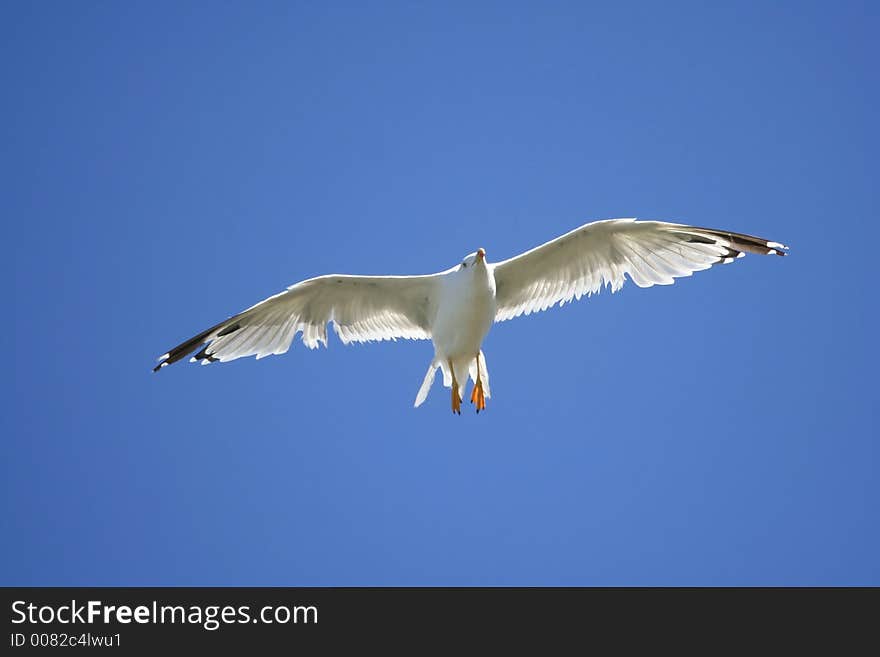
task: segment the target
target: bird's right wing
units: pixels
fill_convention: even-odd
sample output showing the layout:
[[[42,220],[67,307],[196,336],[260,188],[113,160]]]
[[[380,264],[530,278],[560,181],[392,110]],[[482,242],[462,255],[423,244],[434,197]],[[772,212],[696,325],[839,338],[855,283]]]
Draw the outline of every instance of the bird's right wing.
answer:
[[[731,232],[664,222],[629,219],[615,219],[589,223],[529,251],[494,265],[497,304],[496,321],[501,321],[538,311],[598,292],[604,285],[610,285],[613,293],[621,288],[627,275],[640,287],[672,284],[677,277],[689,276],[695,271],[707,269],[717,263],[731,262],[745,253],[785,255],[786,246],[757,237]]]
[[[302,342],[311,349],[327,342],[326,324],[332,321],[337,334],[343,343],[403,339],[431,339],[430,324],[438,279],[437,275],[413,276],[354,276],[333,274],[303,281],[208,329],[172,349],[161,357],[154,371],[181,359],[202,345],[206,345],[193,359],[204,364],[254,355],[258,358],[286,352],[297,333],[302,332]]]

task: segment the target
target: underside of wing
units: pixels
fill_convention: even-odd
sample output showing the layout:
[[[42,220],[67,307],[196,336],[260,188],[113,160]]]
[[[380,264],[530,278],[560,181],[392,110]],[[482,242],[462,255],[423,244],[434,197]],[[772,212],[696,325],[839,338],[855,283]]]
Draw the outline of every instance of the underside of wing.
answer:
[[[286,353],[298,332],[306,346],[313,349],[322,344],[327,346],[327,323],[332,322],[337,335],[343,343],[404,339],[431,339],[429,320],[436,282],[436,276],[367,276],[329,275],[303,281],[208,329],[179,345],[162,356],[154,371],[179,360],[204,345],[192,359],[205,364],[255,355],[258,359],[269,355]]]
[[[615,219],[589,223],[543,245],[494,266],[497,304],[496,322],[539,311],[595,293],[608,285],[614,293],[622,287],[627,276],[639,287],[673,284],[675,278],[687,276],[718,263],[729,263],[747,253],[785,255],[786,246],[761,238],[743,234],[671,223],[630,219]]]

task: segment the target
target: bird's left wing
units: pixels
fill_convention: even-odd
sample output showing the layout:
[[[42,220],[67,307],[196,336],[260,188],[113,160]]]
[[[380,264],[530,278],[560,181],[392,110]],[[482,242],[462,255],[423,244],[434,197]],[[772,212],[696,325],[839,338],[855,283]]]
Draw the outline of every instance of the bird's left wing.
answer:
[[[640,287],[672,284],[675,278],[690,275],[695,271],[707,269],[714,264],[731,262],[747,253],[784,255],[785,245],[749,235],[671,223],[630,219],[613,219],[586,224],[560,237],[515,257],[494,265],[497,304],[496,321],[501,321],[538,311],[592,294],[609,284],[613,292],[621,288],[627,275]]]
[[[258,359],[268,355],[285,353],[298,332],[302,332],[302,341],[308,348],[315,348],[320,344],[327,345],[327,323],[332,321],[337,334],[343,343],[404,339],[431,339],[430,326],[437,276],[371,276],[327,275],[303,281],[208,329],[172,349],[161,357],[154,371],[180,360],[201,345],[206,345],[191,359],[205,364],[216,361],[227,361],[255,354]]]

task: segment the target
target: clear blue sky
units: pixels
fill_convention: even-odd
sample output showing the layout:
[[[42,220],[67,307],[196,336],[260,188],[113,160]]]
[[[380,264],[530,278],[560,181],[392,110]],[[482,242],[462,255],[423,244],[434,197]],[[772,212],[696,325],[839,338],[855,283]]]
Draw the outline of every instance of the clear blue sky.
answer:
[[[877,345],[879,11],[871,2],[708,3],[214,3],[18,3],[0,9],[0,69],[3,81],[1,169],[10,364],[4,376],[0,584],[91,585],[539,585],[880,584]],[[504,259],[592,219],[623,216],[670,220],[752,233],[791,244],[791,258],[748,258],[660,289],[634,287],[494,327],[485,343],[494,392],[486,414],[451,416],[447,391],[437,388],[422,409],[411,405],[433,351],[426,341],[307,350],[298,342],[286,356],[206,367],[181,364],[152,375],[155,356],[207,326],[301,279],[323,273],[423,273],[445,269],[482,245],[491,260]]]

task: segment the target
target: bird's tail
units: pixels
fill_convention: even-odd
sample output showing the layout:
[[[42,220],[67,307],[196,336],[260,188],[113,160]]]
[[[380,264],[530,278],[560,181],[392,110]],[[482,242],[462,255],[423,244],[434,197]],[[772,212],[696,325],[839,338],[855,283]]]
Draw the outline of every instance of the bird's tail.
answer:
[[[434,360],[430,364],[422,384],[417,394],[414,405],[416,407],[420,406],[426,399],[436,377],[436,372],[439,368],[443,375],[443,387],[452,387],[452,373],[446,362]],[[463,397],[464,387],[466,382],[465,371],[470,377],[472,381],[477,382],[477,358],[473,358],[468,361],[457,361],[453,363],[459,383],[459,395]],[[484,355],[481,350],[478,355],[479,363],[479,376],[482,381],[484,394],[487,399],[491,396],[489,384],[489,375]]]
[[[425,400],[430,390],[435,379],[436,371],[438,367],[436,361],[432,361],[430,364],[422,384],[417,394],[414,405],[416,407],[420,406]]]

